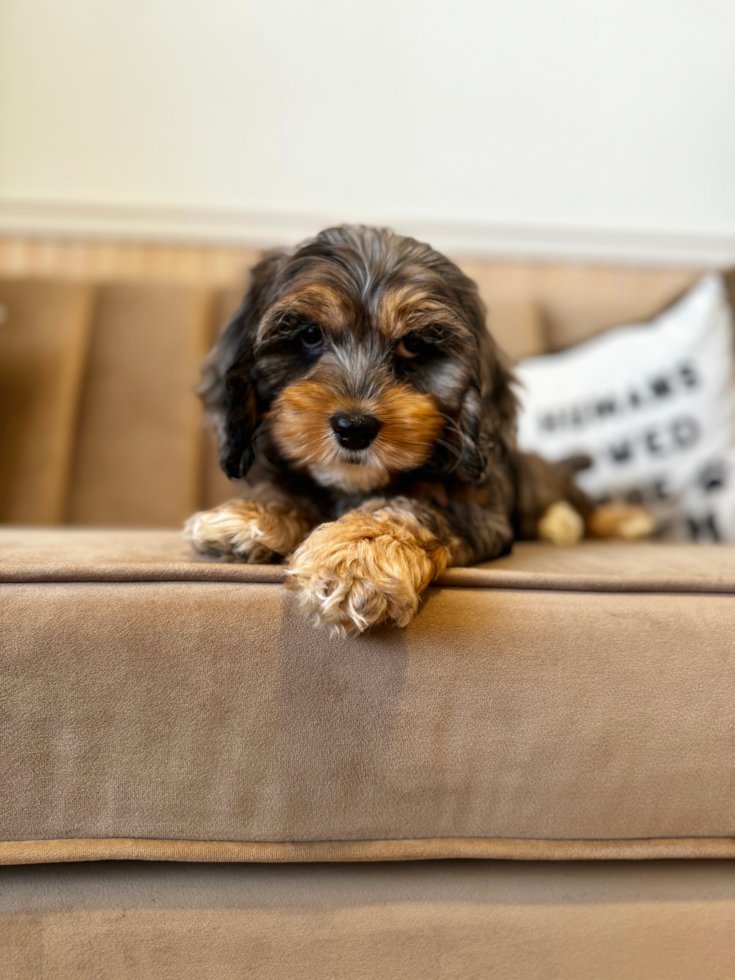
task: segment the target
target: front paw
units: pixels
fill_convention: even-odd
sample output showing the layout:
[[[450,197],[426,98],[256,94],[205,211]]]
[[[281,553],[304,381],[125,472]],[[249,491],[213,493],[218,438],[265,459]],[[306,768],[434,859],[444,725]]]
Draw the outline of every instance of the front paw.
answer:
[[[230,501],[211,510],[195,513],[185,524],[183,535],[200,553],[232,561],[254,564],[272,563],[291,553],[308,533],[311,526],[299,512],[278,501],[257,501],[238,499]]]
[[[446,551],[408,515],[357,512],[316,528],[291,558],[286,586],[297,591],[302,609],[339,635],[358,633],[382,624],[407,625],[417,612],[420,594],[447,563]]]

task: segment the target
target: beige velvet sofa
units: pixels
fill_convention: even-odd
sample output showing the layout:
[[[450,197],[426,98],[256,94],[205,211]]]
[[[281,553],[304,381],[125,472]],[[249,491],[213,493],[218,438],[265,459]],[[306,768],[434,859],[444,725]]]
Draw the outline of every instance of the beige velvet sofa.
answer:
[[[188,513],[231,492],[218,472],[191,389],[199,361],[239,291],[204,276],[98,273],[61,264],[53,270],[21,269],[0,283],[0,614],[0,977],[6,978],[457,978],[732,979],[735,969],[735,547],[588,543],[566,550],[528,543],[495,563],[445,573],[408,629],[333,641],[299,617],[277,566],[220,565],[193,558],[176,530]],[[621,320],[654,313],[690,281],[694,271],[561,268],[466,262],[482,285],[495,333],[515,356],[563,346]]]

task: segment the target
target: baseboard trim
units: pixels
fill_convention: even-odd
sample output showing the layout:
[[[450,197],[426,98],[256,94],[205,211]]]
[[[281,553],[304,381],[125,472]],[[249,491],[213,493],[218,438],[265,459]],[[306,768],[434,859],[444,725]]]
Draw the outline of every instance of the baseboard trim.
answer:
[[[667,266],[720,267],[735,264],[735,234],[694,231],[549,226],[418,218],[405,215],[262,211],[192,207],[132,206],[0,200],[0,236],[57,237],[96,240],[267,247],[291,245],[329,225],[350,222],[385,225],[428,242],[454,256],[630,263]]]

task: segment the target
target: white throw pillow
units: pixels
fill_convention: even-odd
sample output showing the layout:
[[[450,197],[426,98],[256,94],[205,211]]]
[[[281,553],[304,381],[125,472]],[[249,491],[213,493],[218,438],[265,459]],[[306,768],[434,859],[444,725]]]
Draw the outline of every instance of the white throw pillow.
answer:
[[[522,409],[519,422],[519,447],[556,460],[582,453],[592,457],[592,466],[578,475],[578,483],[596,499],[643,503],[655,515],[664,538],[735,541],[735,325],[722,276],[710,275],[699,281],[680,301],[648,323],[619,327],[564,352],[525,360],[517,366]]]

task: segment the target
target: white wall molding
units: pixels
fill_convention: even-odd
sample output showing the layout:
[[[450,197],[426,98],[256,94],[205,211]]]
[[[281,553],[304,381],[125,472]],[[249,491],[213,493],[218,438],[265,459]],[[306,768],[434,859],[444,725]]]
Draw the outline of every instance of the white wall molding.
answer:
[[[0,201],[0,236],[55,237],[98,240],[250,246],[264,248],[293,244],[325,227],[347,221],[388,226],[417,237],[454,256],[563,260],[705,267],[735,265],[735,234],[696,231],[607,228],[534,226],[515,223],[416,218],[407,215],[286,212],[190,207],[132,206],[21,201]]]

